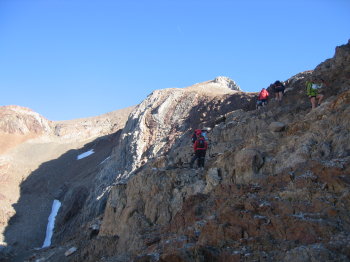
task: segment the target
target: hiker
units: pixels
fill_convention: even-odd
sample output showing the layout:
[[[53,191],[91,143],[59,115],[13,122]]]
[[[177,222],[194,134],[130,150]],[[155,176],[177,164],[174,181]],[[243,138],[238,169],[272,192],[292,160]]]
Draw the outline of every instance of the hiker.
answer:
[[[191,138],[193,145],[202,133],[202,130],[200,129],[196,129],[193,134]]]
[[[316,101],[318,107],[321,103],[324,97],[324,95],[319,92],[320,88],[323,88],[321,87],[326,86],[326,84],[323,79],[319,79],[315,78],[311,81],[306,82],[306,87],[307,94],[310,100],[312,106],[312,110],[316,108]],[[318,100],[318,101],[315,100],[319,99]]]
[[[194,156],[191,160],[190,165],[191,168],[193,168],[193,165],[196,160],[197,160],[198,169],[199,168],[204,168],[205,157],[207,148],[208,148],[208,144],[205,140],[205,138],[201,135],[200,134],[193,146],[195,155]]]
[[[258,110],[259,108],[264,106],[267,105],[268,98],[269,94],[267,90],[264,88],[262,88],[261,92],[259,94],[256,107],[257,107]]]
[[[278,80],[274,83],[274,89],[276,101],[281,102],[282,100],[283,95],[284,93],[285,88],[283,84],[283,83]]]

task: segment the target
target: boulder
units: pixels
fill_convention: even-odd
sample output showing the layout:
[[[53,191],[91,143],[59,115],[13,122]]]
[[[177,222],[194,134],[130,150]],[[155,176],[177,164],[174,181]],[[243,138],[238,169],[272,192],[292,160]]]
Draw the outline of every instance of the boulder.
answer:
[[[273,132],[280,132],[284,130],[286,126],[284,123],[280,122],[272,122],[269,126],[269,130]]]
[[[66,251],[65,254],[66,257],[71,255],[77,251],[77,248],[76,247],[72,247]]]
[[[312,244],[314,245],[304,246],[300,246],[289,251],[287,253],[283,261],[286,262],[299,262],[320,261],[348,261],[348,260],[345,255],[340,254],[336,254],[326,248],[321,244]]]
[[[264,164],[264,160],[261,154],[258,150],[254,149],[249,149],[245,148],[237,153],[235,156],[234,162],[235,170],[235,182],[239,184],[246,184],[251,183],[258,174],[260,169],[263,165]]]

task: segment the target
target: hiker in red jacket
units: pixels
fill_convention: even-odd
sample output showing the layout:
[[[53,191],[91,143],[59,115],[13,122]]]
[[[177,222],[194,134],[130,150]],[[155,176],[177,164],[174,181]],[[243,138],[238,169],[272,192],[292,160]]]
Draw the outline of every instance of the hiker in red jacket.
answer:
[[[193,145],[195,155],[194,156],[191,160],[190,167],[193,168],[193,165],[196,160],[197,160],[197,164],[199,168],[204,168],[205,157],[207,148],[208,148],[208,144],[205,140],[205,138],[201,135],[199,135],[198,139],[195,141],[194,146]]]
[[[269,94],[267,90],[264,87],[259,94],[257,104],[257,108],[258,110],[260,106],[264,106],[267,105],[268,98]]]

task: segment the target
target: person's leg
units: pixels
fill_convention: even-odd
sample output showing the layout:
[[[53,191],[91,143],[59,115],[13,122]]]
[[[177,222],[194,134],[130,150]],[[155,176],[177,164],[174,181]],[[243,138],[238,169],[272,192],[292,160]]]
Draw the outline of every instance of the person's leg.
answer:
[[[279,95],[279,101],[282,101],[283,96],[283,92],[282,91],[278,93]]]
[[[198,160],[198,167],[201,168],[199,167],[204,167],[204,165],[203,160],[204,162],[203,154],[203,150],[200,150],[200,152]]]
[[[201,157],[198,157],[197,160],[197,167],[200,168],[201,166]]]
[[[317,97],[318,101],[318,105],[320,105],[324,97],[324,95],[320,94],[318,94]]]
[[[204,168],[205,160],[206,150],[202,150],[201,157],[201,163],[202,165],[200,166]]]
[[[200,156],[201,150],[197,150],[195,154],[196,155],[197,163],[197,167],[199,168],[200,167],[200,163],[201,157],[200,158],[201,154]]]
[[[310,101],[312,106],[312,109],[316,108],[316,97],[312,96],[314,97],[310,97]]]
[[[192,158],[190,164],[190,168],[193,168],[193,165],[197,158],[197,154],[195,154]]]

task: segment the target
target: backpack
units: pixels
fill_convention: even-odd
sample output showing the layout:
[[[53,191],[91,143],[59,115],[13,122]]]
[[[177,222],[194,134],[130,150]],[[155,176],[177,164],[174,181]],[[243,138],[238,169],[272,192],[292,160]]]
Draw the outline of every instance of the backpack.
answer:
[[[195,133],[194,133],[191,138],[192,143],[194,144],[197,139],[197,137]]]
[[[208,139],[206,130],[203,130],[201,134],[204,138],[205,140],[206,141],[210,140]]]
[[[198,141],[197,148],[200,149],[204,149],[205,147],[205,140],[203,139],[199,139]]]

